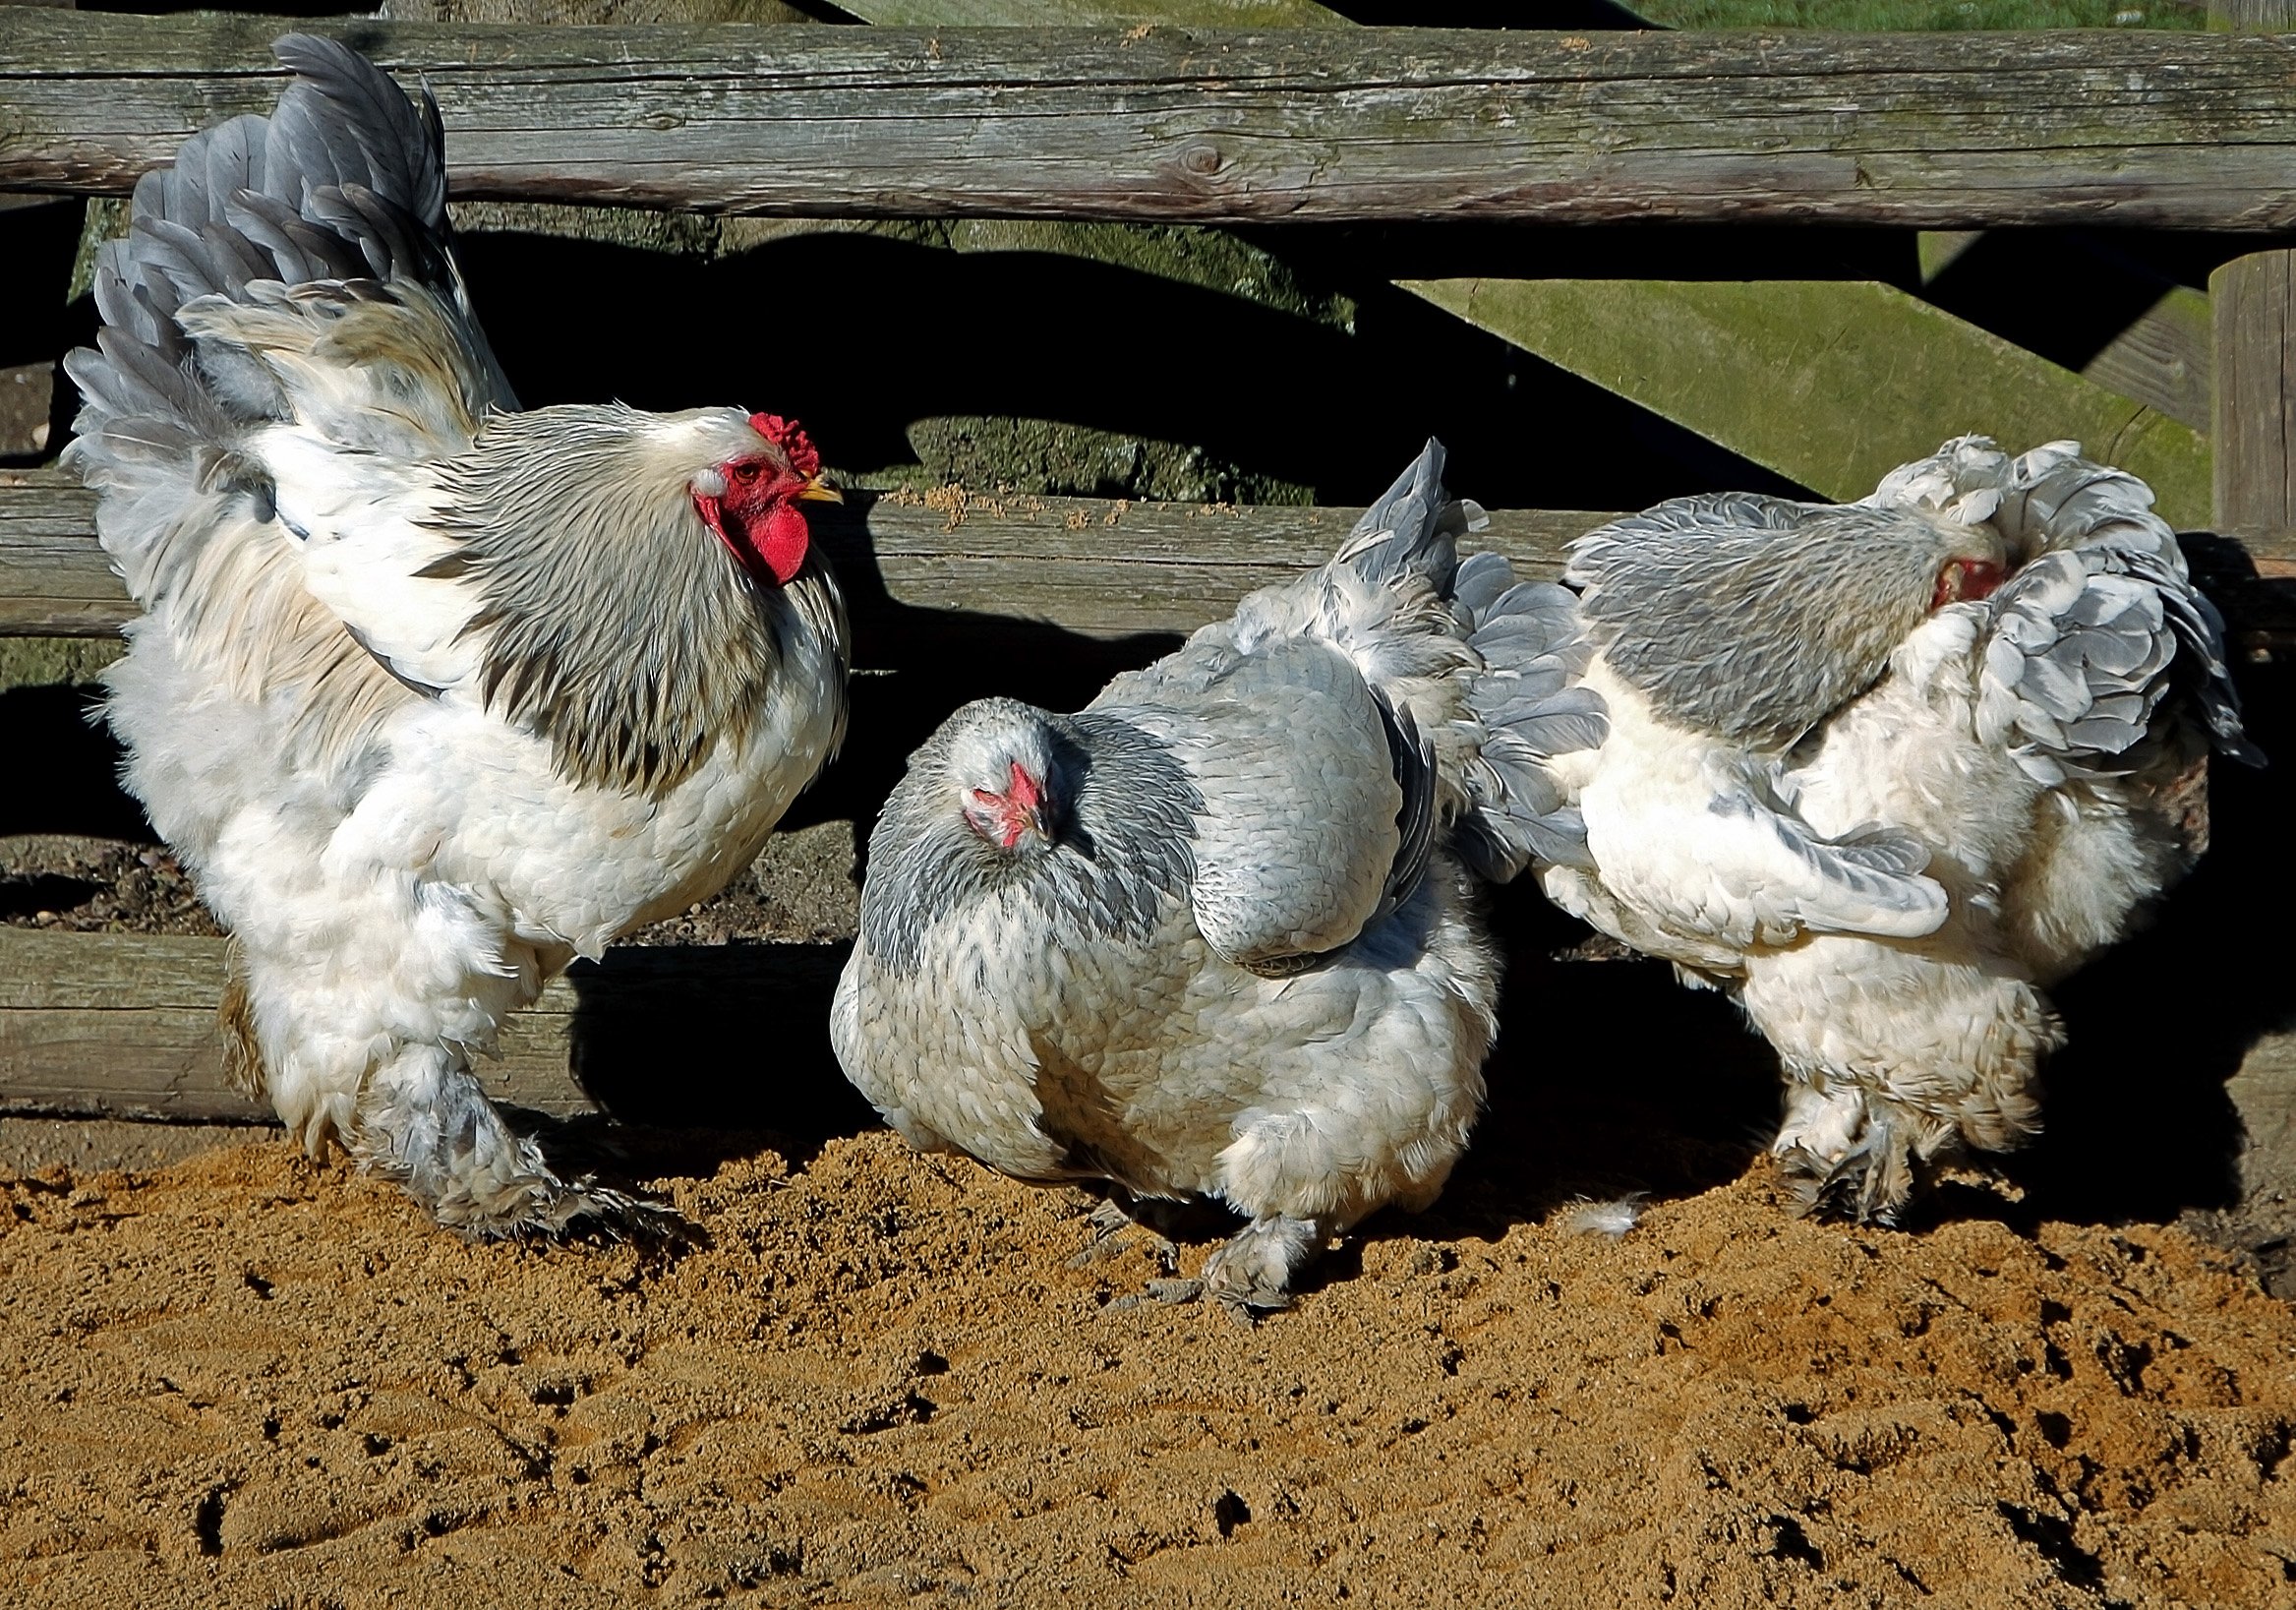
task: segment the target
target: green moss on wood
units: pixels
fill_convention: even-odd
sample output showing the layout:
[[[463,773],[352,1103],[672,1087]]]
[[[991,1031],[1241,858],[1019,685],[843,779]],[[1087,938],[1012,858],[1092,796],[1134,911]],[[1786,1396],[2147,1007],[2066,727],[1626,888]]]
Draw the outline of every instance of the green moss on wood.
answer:
[[[2191,429],[1883,284],[1833,281],[1724,282],[1470,279],[1406,282],[1406,288],[1559,366],[1604,387],[1830,499],[1865,496],[1884,472],[1966,431],[1990,435],[2015,451],[2057,438],[2079,438],[2092,455],[2123,465],[2153,485],[2163,515],[2182,526],[2208,522],[2211,472],[2207,443]]]
[[[1045,420],[997,416],[950,416],[916,421],[907,434],[919,465],[914,473],[898,470],[862,479],[874,485],[921,490],[946,484],[1043,496],[1080,496],[1176,502],[1303,505],[1313,502],[1312,488],[1253,472],[1209,454],[1204,447]]]
[[[125,644],[116,638],[0,637],[0,690],[25,686],[91,685],[125,650]]]

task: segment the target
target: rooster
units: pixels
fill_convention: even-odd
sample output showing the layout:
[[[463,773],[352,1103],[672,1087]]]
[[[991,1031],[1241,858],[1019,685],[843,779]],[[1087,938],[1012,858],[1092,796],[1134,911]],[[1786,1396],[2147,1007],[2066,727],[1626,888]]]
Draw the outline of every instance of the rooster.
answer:
[[[2038,1129],[2035,1069],[2064,1034],[2043,990],[2130,930],[2204,848],[2207,753],[2262,760],[2244,737],[2216,612],[2190,582],[2180,551],[2144,483],[2056,442],[2011,460],[1984,438],[1963,438],[1893,473],[1862,504],[1835,508],[1743,494],[1681,498],[1580,538],[1564,580],[1579,589],[1593,655],[1585,678],[1612,717],[1605,744],[1556,762],[1583,818],[1591,865],[1543,867],[1548,894],[1619,941],[1675,963],[1685,983],[1726,988],[1781,1055],[1786,1115],[1771,1149],[1806,1201],[1888,1222],[1909,1199],[1919,1164],[1961,1147],[2003,1151]]]
[[[850,1079],[919,1149],[959,1151],[1023,1179],[1112,1181],[1117,1204],[1208,1198],[1248,1221],[1175,1295],[1208,1294],[1241,1315],[1285,1305],[1295,1276],[1334,1235],[1390,1201],[1416,1211],[1438,1194],[1479,1111],[1500,970],[1476,911],[1477,887],[1541,859],[1583,860],[1575,822],[1544,773],[1554,754],[1600,742],[1600,704],[1573,684],[1584,657],[1574,600],[1555,585],[1516,585],[1496,554],[1457,562],[1453,543],[1481,514],[1442,491],[1442,449],[1433,442],[1327,566],[1254,595],[1164,661],[1113,680],[1084,712],[1064,716],[999,697],[965,706],[912,757],[871,837],[858,939],[832,1005],[832,1043]]]
[[[726,407],[655,415],[617,405],[519,409],[473,315],[448,236],[441,119],[347,47],[293,34],[273,47],[295,77],[270,117],[244,116],[196,136],[136,189],[132,234],[103,248],[96,272],[99,343],[67,361],[85,401],[67,459],[98,493],[98,536],[144,612],[108,681],[107,718],[127,748],[124,777],[235,939],[223,1016],[229,1063],[315,1156],[331,1140],[408,1189],[442,1224],[483,1235],[624,1227],[650,1217],[647,1204],[556,1172],[486,1099],[470,1058],[570,960],[714,892],[750,862],[780,815],[836,749],[846,717],[847,627],[836,582],[810,545],[801,502],[834,498],[804,433],[780,417]]]

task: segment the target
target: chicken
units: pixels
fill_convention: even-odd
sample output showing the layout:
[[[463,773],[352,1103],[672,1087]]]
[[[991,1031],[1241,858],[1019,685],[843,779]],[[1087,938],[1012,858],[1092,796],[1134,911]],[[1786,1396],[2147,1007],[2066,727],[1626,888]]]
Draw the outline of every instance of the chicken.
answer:
[[[1476,909],[1477,883],[1510,876],[1531,859],[1583,860],[1576,822],[1543,773],[1552,754],[1600,742],[1600,705],[1575,686],[1583,635],[1571,595],[1553,585],[1516,585],[1498,555],[1455,561],[1454,538],[1480,523],[1480,509],[1444,497],[1442,447],[1432,443],[1327,566],[1254,595],[1164,661],[1114,679],[1084,712],[1064,716],[999,697],[963,707],[913,756],[871,835],[858,939],[832,1005],[832,1042],[850,1079],[916,1148],[960,1151],[1021,1179],[1112,1181],[1119,1202],[1212,1200],[1249,1221],[1209,1257],[1199,1286],[1239,1313],[1283,1306],[1296,1274],[1334,1236],[1388,1202],[1419,1210],[1437,1196],[1478,1114],[1500,972]]]
[[[1582,818],[1592,865],[1541,868],[1551,898],[1623,943],[1676,963],[1683,982],[1727,989],[1781,1056],[1786,1115],[1771,1150],[1807,1200],[1887,1222],[1908,1200],[1918,1164],[1960,1147],[2004,1151],[2037,1131],[2036,1065],[2064,1037],[2043,990],[2130,930],[2204,848],[2208,749],[2250,761],[2216,613],[2190,582],[2179,548],[2143,483],[2055,442],[2013,460],[1973,436],[1894,472],[1861,504],[1835,508],[1744,494],[1681,498],[1580,538],[1564,579],[1579,589],[1593,655],[1585,677],[1612,718],[1604,745],[1556,762]]]
[[[570,960],[714,892],[739,870],[838,745],[845,719],[846,626],[836,582],[810,545],[801,501],[832,497],[806,436],[785,419],[724,407],[658,416],[612,404],[519,410],[473,316],[449,241],[440,116],[343,45],[291,34],[274,47],[295,76],[271,117],[243,116],[195,137],[136,189],[132,235],[104,247],[97,268],[98,346],[67,361],[85,401],[67,459],[98,493],[99,538],[144,612],[108,681],[107,719],[127,748],[124,776],[234,939],[223,1025],[232,1068],[315,1156],[331,1140],[404,1186],[445,1225],[485,1235],[643,1222],[645,1204],[556,1172],[487,1100],[470,1058]]]

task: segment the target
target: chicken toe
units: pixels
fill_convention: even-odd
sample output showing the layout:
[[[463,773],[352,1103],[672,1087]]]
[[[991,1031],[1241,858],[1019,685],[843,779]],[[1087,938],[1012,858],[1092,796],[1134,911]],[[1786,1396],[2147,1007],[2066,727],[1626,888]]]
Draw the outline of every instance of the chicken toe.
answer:
[[[1799,1214],[1839,1215],[1862,1222],[1894,1223],[1915,1185],[1914,1157],[1927,1161],[1950,1131],[1856,1087],[1837,1084],[1823,1097],[1803,1087],[1791,1104],[1789,1117],[1771,1148],[1772,1155],[1797,1197]]]
[[[1203,1278],[1206,1294],[1245,1318],[1288,1307],[1293,1278],[1324,1249],[1328,1233],[1317,1221],[1273,1215],[1255,1220],[1213,1252],[1206,1264]]]
[[[403,1185],[442,1226],[479,1238],[528,1237],[559,1238],[585,1231],[613,1238],[657,1239],[687,1227],[674,1209],[593,1183],[591,1175],[567,1180],[549,1167],[537,1143],[512,1131],[470,1072],[436,1046],[409,1046],[376,1074],[362,1103],[352,1149],[361,1162]]]

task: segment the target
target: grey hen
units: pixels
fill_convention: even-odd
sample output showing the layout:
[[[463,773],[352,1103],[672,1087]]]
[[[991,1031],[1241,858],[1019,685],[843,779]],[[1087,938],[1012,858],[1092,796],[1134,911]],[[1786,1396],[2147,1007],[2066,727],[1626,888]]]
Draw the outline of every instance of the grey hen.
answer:
[[[2012,460],[1982,438],[1964,438],[1894,473],[1862,505],[1834,508],[1739,495],[1678,500],[1581,538],[1572,565],[1596,652],[1585,679],[1608,701],[1613,729],[1601,750],[1567,757],[1559,767],[1582,811],[1593,865],[1547,867],[1549,895],[1623,942],[1676,962],[1686,982],[1727,987],[1781,1054],[1787,1113],[1773,1150],[1809,1198],[1886,1221],[1909,1199],[1916,1163],[1957,1147],[2008,1149],[2037,1129],[2036,1065],[2064,1037],[2042,989],[2126,933],[2202,849],[2208,747],[2250,762],[2215,612],[2188,580],[2182,556],[2143,483],[2055,443]]]
[[[1335,1234],[1390,1201],[1418,1210],[1438,1194],[1479,1111],[1500,969],[1473,908],[1478,878],[1507,878],[1535,857],[1584,860],[1578,823],[1546,771],[1554,755],[1601,742],[1601,704],[1575,684],[1585,656],[1573,598],[1555,585],[1517,585],[1495,554],[1456,562],[1454,543],[1481,511],[1442,493],[1441,447],[1433,442],[1327,566],[1261,592],[1161,663],[1118,678],[1076,716],[995,698],[962,708],[913,756],[872,836],[859,937],[833,1005],[832,1039],[849,1078],[919,1149],[956,1150],[1030,1181],[1107,1180],[1138,1199],[1214,1199],[1251,1221],[1205,1267],[1209,1293],[1241,1310],[1283,1306],[1295,1274]]]

